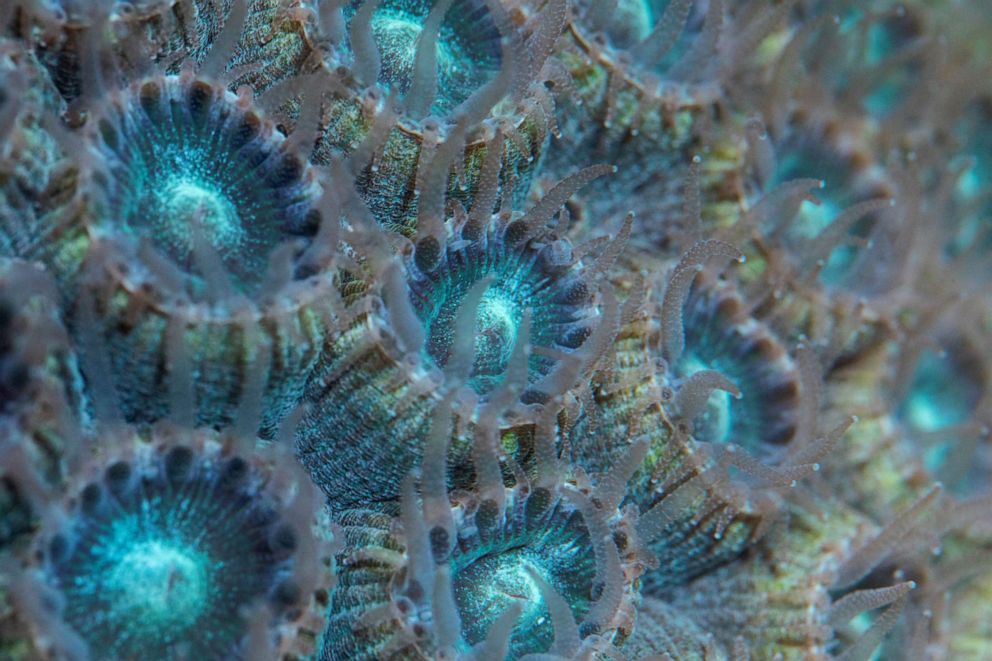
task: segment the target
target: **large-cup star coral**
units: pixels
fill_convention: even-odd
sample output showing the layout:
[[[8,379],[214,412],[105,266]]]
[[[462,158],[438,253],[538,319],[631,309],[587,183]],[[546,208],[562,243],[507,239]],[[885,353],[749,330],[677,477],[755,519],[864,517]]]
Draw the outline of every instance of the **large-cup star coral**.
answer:
[[[246,398],[244,387],[223,363],[238,360],[259,375],[264,403],[261,424],[270,432],[303,387],[304,373],[315,358],[321,331],[311,322],[320,315],[319,286],[326,277],[308,258],[320,221],[321,191],[313,171],[285,137],[250,104],[250,94],[238,97],[215,84],[185,74],[137,81],[92,118],[94,199],[81,215],[73,214],[53,231],[63,247],[51,262],[70,292],[81,285],[84,304],[76,318],[78,334],[101,334],[109,344],[107,360],[120,369],[115,386],[127,418],[149,420],[165,409],[177,379],[185,379],[174,352],[188,353],[190,369],[204,376],[193,386],[199,421],[215,424],[233,420],[234,410],[224,403]],[[130,269],[126,260],[146,255],[159,266],[151,269]],[[163,375],[161,360],[169,361]]]
[[[324,658],[374,659],[396,655],[423,660],[438,655],[485,659],[508,658],[551,652],[567,658],[573,654],[607,653],[623,643],[631,631],[635,583],[644,566],[636,536],[625,517],[611,507],[609,490],[556,481],[546,473],[539,473],[537,479],[495,491],[485,488],[450,494],[424,492],[418,500],[412,476],[406,479],[396,518],[368,509],[351,510],[340,515],[346,542],[341,561],[340,583],[331,594],[331,614],[324,640]],[[427,471],[435,457],[424,460]]]
[[[214,605],[220,600],[246,604],[278,582],[281,562],[261,564],[262,557],[242,556],[235,561],[221,560],[234,550],[269,543],[268,536],[284,547],[293,545],[278,541],[281,536],[291,541],[291,532],[259,534],[247,528],[251,519],[260,516],[249,510],[235,511],[202,542],[193,535],[207,521],[214,506],[194,507],[188,515],[180,509],[186,493],[200,490],[215,491],[218,497],[240,500],[238,492],[224,493],[224,485],[240,468],[233,464],[190,478],[182,473],[191,469],[191,451],[181,447],[169,452],[159,477],[144,478],[139,497],[128,463],[110,465],[104,484],[90,483],[81,494],[82,510],[72,530],[53,540],[48,554],[54,583],[65,595],[64,619],[94,648],[116,657],[127,657],[147,648],[165,650],[177,642],[199,656],[224,657],[238,640]],[[163,475],[179,485],[173,502],[153,494],[167,485]],[[212,640],[198,641],[195,632],[199,626],[208,631]],[[100,619],[91,618],[94,612],[105,613]]]
[[[893,0],[0,0],[0,658],[16,661],[156,658],[273,661],[558,661],[992,659],[988,599],[992,568],[992,339],[988,54],[992,23],[983,2]]]
[[[204,250],[215,251],[237,290],[251,294],[261,286],[272,251],[288,240],[312,238],[319,223],[314,217],[316,196],[314,176],[302,158],[284,146],[284,137],[248,107],[246,101],[207,81],[169,77],[138,82],[94,122],[98,133],[94,145],[107,165],[105,203],[98,212],[109,231],[144,238],[181,268],[189,269]]]
[[[537,238],[527,219],[508,220],[495,218],[483,228],[469,220],[450,238],[443,252],[430,237],[419,244],[409,265],[410,298],[426,334],[425,350],[432,362],[442,371],[453,358],[455,337],[462,335],[460,312],[466,306],[474,306],[474,349],[469,384],[479,395],[485,395],[502,382],[520,335],[526,331],[535,350],[529,360],[528,382],[533,383],[550,372],[556,361],[540,353],[541,349],[570,352],[579,348],[599,321],[599,314],[594,301],[596,282],[588,273],[591,269],[575,259],[571,242],[551,234]]]
[[[734,442],[755,455],[768,458],[789,442],[795,433],[800,402],[801,381],[797,365],[778,339],[763,325],[747,317],[743,300],[725,284],[712,283],[697,288],[687,301],[684,319],[686,348],[672,365],[673,381],[677,384],[687,379],[701,378],[700,373],[709,370],[718,372],[729,381],[710,395],[705,406],[692,422],[693,435],[700,440],[717,443]]]
[[[429,113],[443,117],[499,73],[502,52],[500,31],[484,0],[459,0],[437,3],[420,0],[387,0],[374,3],[355,0],[346,7],[345,15],[352,59],[362,68],[370,68],[370,62],[361,58],[360,49],[368,49],[366,30],[370,30],[379,55],[377,80],[388,93],[395,94],[408,111],[421,117]],[[435,69],[434,94],[430,89],[425,69],[431,66]]]
[[[491,206],[504,197],[522,201],[554,126],[553,103],[535,82],[520,74],[540,71],[551,49],[547,37],[528,51],[521,51],[524,40],[500,3],[477,0],[431,3],[418,0],[366,0],[352,3],[326,3],[316,36],[334,45],[324,65],[333,69],[337,88],[324,113],[315,159],[323,164],[345,153],[353,159],[357,186],[374,217],[386,227],[408,234],[433,230],[436,217],[443,212],[445,194],[472,207],[479,188],[487,186],[484,164],[496,158],[497,199],[487,199]],[[545,21],[555,30],[554,17]]]
[[[108,338],[110,362],[123,368],[117,387],[127,417],[147,417],[167,404],[168,390],[181,378],[174,353],[168,358],[173,374],[162,377],[158,362],[175,351],[192,353],[190,367],[205,377],[195,384],[193,397],[202,422],[229,421],[234,413],[223,404],[244,396],[244,385],[226,372],[225,361],[240,361],[260,377],[265,408],[262,425],[270,430],[302,387],[304,372],[314,359],[320,331],[309,321],[320,314],[315,287],[322,275],[309,272],[300,261],[319,224],[319,191],[309,170],[272,126],[223,89],[203,82],[171,78],[144,82],[124,96],[127,110],[98,119],[98,149],[106,154],[104,201],[95,207],[83,282],[103,318],[134,319],[115,326],[80,318],[80,333],[97,332]],[[149,247],[163,268],[157,271],[136,271],[117,261],[121,256],[149,254]]]
[[[601,345],[613,311],[602,315],[595,301],[596,271],[603,262],[575,260],[570,243],[544,227],[575,187],[610,168],[592,167],[573,175],[524,214],[468,215],[450,233],[443,248],[433,237],[423,237],[401,262],[385,257],[369,238],[381,236],[367,217],[364,230],[353,235],[359,253],[366,249],[367,269],[384,269],[375,290],[365,292],[342,316],[344,328],[329,340],[307,387],[308,408],[298,429],[297,444],[301,459],[330,498],[332,508],[391,499],[399,494],[399,482],[422,456],[431,412],[464,383],[478,397],[464,408],[464,423],[475,425],[483,412],[476,410],[491,400],[508,408],[515,401],[537,405],[567,392],[577,375],[587,370]],[[452,455],[465,456],[472,444],[456,437],[451,443]],[[352,475],[354,464],[368,466],[360,475]],[[355,491],[354,481],[369,487]]]
[[[243,458],[231,447],[233,442],[210,431],[158,430],[147,441],[126,430],[104,431],[107,436],[121,435],[102,444],[123,446],[80,471],[97,473],[67,500],[39,537],[41,565],[20,581],[18,600],[31,600],[25,591],[51,592],[53,601],[41,600],[34,615],[43,640],[58,657],[125,659],[150,654],[158,658],[226,659],[245,656],[251,627],[260,626],[265,635],[252,643],[274,650],[287,642],[279,637],[292,630],[287,626],[308,606],[301,580],[310,582],[319,568],[304,566],[316,559],[311,542],[301,541],[314,519],[313,501],[306,496],[309,486],[285,480],[288,475],[305,475],[282,464],[276,455]]]

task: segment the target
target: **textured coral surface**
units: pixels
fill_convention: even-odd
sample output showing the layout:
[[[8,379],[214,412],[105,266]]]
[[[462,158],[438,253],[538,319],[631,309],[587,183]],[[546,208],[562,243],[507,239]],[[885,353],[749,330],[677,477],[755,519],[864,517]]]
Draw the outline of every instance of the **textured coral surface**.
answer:
[[[0,660],[349,661],[988,660],[992,655],[992,8],[973,0],[0,0]]]

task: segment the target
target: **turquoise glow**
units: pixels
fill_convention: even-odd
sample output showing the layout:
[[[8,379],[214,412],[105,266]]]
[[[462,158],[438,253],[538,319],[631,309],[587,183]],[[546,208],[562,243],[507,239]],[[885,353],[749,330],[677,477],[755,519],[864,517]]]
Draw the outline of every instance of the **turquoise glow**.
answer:
[[[189,224],[175,223],[161,229],[170,237],[166,240],[181,254],[188,255],[193,249],[194,222],[198,220],[199,228],[213,247],[223,251],[236,250],[244,242],[246,233],[236,207],[218,184],[194,172],[171,174],[164,184],[163,189],[154,194],[165,217],[194,219]]]
[[[795,430],[795,417],[799,403],[798,373],[774,334],[761,324],[746,316],[746,311],[724,295],[712,290],[702,289],[687,302],[684,321],[686,336],[686,351],[673,367],[675,377],[683,381],[700,370],[715,370],[731,381],[742,394],[739,399],[720,389],[711,393],[706,406],[693,422],[693,435],[699,440],[717,443],[732,443],[742,446],[755,456],[769,458],[776,456],[781,446],[791,440]]]
[[[904,92],[898,81],[890,77],[883,80],[878,88],[868,95],[864,101],[866,109],[872,114],[878,116],[883,116],[895,106]],[[888,57],[892,54],[896,47],[885,25],[875,24],[868,29],[868,51],[866,55],[867,65],[872,66],[878,66]]]
[[[873,115],[883,117],[896,108],[898,104],[906,94],[904,87],[899,81],[891,80],[887,80],[881,84],[877,90],[864,98],[864,104],[867,111]]]
[[[137,540],[131,539],[134,525],[121,525],[130,522],[117,522],[113,537],[103,549],[110,564],[102,587],[119,617],[134,618],[135,623],[144,628],[184,628],[194,625],[209,601],[211,561],[205,554],[180,542],[148,538]],[[115,563],[114,556],[119,553],[120,557]]]
[[[454,586],[455,597],[462,617],[466,640],[472,643],[482,641],[497,616],[516,601],[522,605],[521,621],[539,627],[547,623],[549,615],[537,585],[526,569],[527,565],[536,568],[527,558],[526,550],[517,550],[484,557],[463,570],[455,577]]]
[[[815,237],[832,223],[846,205],[847,200],[837,200],[837,192],[850,190],[851,184],[847,163],[841,162],[841,157],[829,150],[828,146],[812,143],[786,147],[780,157],[773,186],[777,186],[792,180],[805,178],[820,179],[823,184],[821,189],[814,191],[819,204],[804,199],[799,210],[799,215],[790,227],[790,234],[808,239]]]
[[[919,29],[910,11],[903,14],[891,16],[875,23],[869,27],[867,37],[867,51],[865,55],[866,64],[870,67],[877,67],[881,72],[891,58],[898,58],[901,52],[916,38],[920,36]],[[866,110],[877,117],[884,117],[895,109],[908,97],[909,93],[918,82],[919,70],[921,66],[918,58],[911,58],[886,73],[874,90],[866,96],[863,102]]]
[[[821,271],[819,276],[819,280],[828,286],[841,286],[845,281],[860,251],[855,247],[848,245],[843,245],[837,247],[831,252],[826,264]]]
[[[921,357],[913,377],[912,384],[900,408],[903,417],[910,426],[925,432],[934,431],[962,423],[967,420],[977,402],[979,390],[968,374],[964,365],[959,365],[953,355],[943,355],[927,350]]]
[[[615,45],[623,47],[630,46],[642,40],[649,35],[656,20],[653,8],[654,3],[649,0],[619,0],[613,12],[613,19],[609,32],[611,40]]]
[[[550,544],[537,538],[518,548],[490,552],[462,567],[453,566],[453,586],[455,601],[461,617],[464,640],[471,646],[483,641],[489,629],[502,612],[515,603],[522,605],[521,615],[511,640],[511,659],[524,654],[547,651],[554,636],[549,613],[538,586],[526,568],[536,571],[572,605],[574,615],[579,619],[587,612],[591,604],[589,593],[595,574],[594,558],[587,557],[587,550],[552,538]]]
[[[958,181],[957,188],[958,193],[963,197],[970,199],[980,195],[985,189],[985,177],[980,173],[980,169],[977,163],[966,170],[962,175]]]
[[[504,372],[514,349],[522,315],[518,304],[513,298],[496,289],[490,288],[482,298],[479,304],[476,319],[475,359],[473,373],[477,375],[488,375],[496,377]]]
[[[899,417],[910,431],[934,434],[922,451],[922,459],[925,467],[943,481],[948,488],[959,495],[973,495],[980,484],[987,484],[982,461],[970,459],[964,449],[970,447],[972,442],[959,436],[955,427],[970,422],[982,397],[984,379],[981,360],[960,344],[949,343],[947,352],[926,351],[920,356],[906,394],[897,410]]]
[[[983,245],[987,248],[992,241],[989,220],[992,215],[992,201],[983,198],[987,191],[992,177],[988,161],[989,154],[992,154],[992,145],[989,145],[989,153],[975,153],[967,155],[974,160],[973,164],[964,171],[958,181],[955,189],[960,206],[968,211],[960,216],[956,231],[949,242],[950,254],[957,254],[973,246]]]
[[[267,601],[276,613],[288,605],[273,598],[289,580],[293,553],[279,542],[285,525],[267,494],[248,487],[237,478],[243,470],[236,459],[223,465],[189,464],[181,458],[168,473],[163,465],[132,470],[123,478],[117,477],[88,485],[82,496],[82,505],[61,537],[66,543],[53,543],[50,558],[51,580],[64,599],[63,618],[87,644],[94,659],[223,659],[241,657],[238,650],[246,633],[245,609]]]
[[[435,50],[436,60],[437,90],[429,111],[433,114],[443,116],[455,108],[496,75],[500,67],[501,57],[500,35],[483,0],[454,0],[446,13],[439,32]],[[401,97],[409,91],[413,82],[418,41],[433,2],[426,0],[382,0],[371,19],[371,32],[379,51],[380,69],[378,83]],[[353,0],[346,11],[348,21],[362,2]]]
[[[146,241],[190,277],[191,291],[200,291],[205,261],[197,258],[204,247],[214,252],[234,286],[250,296],[263,281],[272,251],[284,242],[310,238],[317,229],[311,203],[318,192],[303,160],[285,150],[285,140],[257,114],[237,106],[235,95],[204,81],[185,82],[173,77],[149,80],[136,92],[121,114],[99,120],[101,149],[111,165],[113,177],[107,182],[102,222],[111,225],[109,233],[125,232]]]
[[[733,424],[733,398],[731,394],[722,390],[715,390],[710,396],[705,409],[694,421],[695,435],[700,438],[710,442],[717,442],[722,443],[730,441],[731,432]],[[716,369],[692,354],[687,354],[680,363],[680,371],[686,378],[700,371],[712,369]]]
[[[787,235],[790,239],[803,242],[814,241],[849,207],[861,201],[882,196],[883,192],[875,190],[859,178],[858,165],[829,142],[831,138],[820,135],[804,140],[799,133],[800,139],[785,140],[771,188],[796,179],[820,179],[823,186],[813,191],[818,203],[804,199],[796,217],[788,226]],[[861,250],[851,245],[843,244],[834,247],[830,252],[825,265],[820,269],[819,280],[827,286],[842,286],[850,275],[850,270]],[[855,223],[852,232],[863,238],[877,219],[873,213]]]
[[[223,169],[223,162],[215,163],[209,150],[195,146],[178,147],[170,144],[153,143],[141,162],[141,177],[127,214],[132,230],[138,233],[150,232],[161,249],[183,265],[190,261],[197,231],[231,268],[249,276],[248,270],[238,268],[237,260],[244,250],[251,247],[253,233],[258,238],[267,235],[268,241],[279,241],[275,231],[267,229],[253,207],[251,195],[239,195],[237,187],[248,182],[239,182]],[[264,263],[255,266],[264,270]]]
[[[808,200],[803,201],[800,208],[800,217],[795,229],[796,233],[812,239],[829,226],[842,210],[839,206],[832,201],[825,199],[816,204]]]
[[[80,541],[76,552],[61,569],[67,598],[66,619],[106,658],[127,658],[138,649],[154,656],[183,640],[192,639],[191,632],[206,622],[216,622],[217,597],[223,597],[225,564],[212,558],[206,547],[186,531],[182,519],[164,510],[170,503],[157,499],[142,501],[133,513],[104,520]],[[217,640],[210,644],[223,644],[223,637],[231,635],[226,626],[216,631]]]
[[[593,33],[602,29],[608,36],[611,44],[614,48],[639,53],[638,49],[652,42],[646,41],[663,18],[671,3],[671,0],[619,0],[608,12],[606,17],[610,24],[602,28],[593,25]],[[705,4],[695,3],[689,10],[685,24],[670,51],[660,58],[650,55],[651,49],[638,55],[648,58],[639,64],[658,73],[665,73],[687,53],[701,30],[705,13]],[[665,46],[664,41],[656,41],[655,46]]]
[[[548,243],[535,248],[524,244],[509,246],[503,243],[506,227],[494,222],[484,238],[461,242],[431,271],[424,273],[413,263],[410,273],[411,300],[427,333],[426,358],[443,370],[451,357],[456,326],[468,293],[485,277],[493,279],[475,309],[473,363],[468,385],[480,395],[485,395],[501,384],[517,343],[525,313],[530,315],[530,339],[532,346],[567,351],[577,349],[589,334],[597,314],[592,298],[593,287],[584,281],[579,266],[573,263],[556,263],[549,255],[554,248]],[[533,383],[553,369],[556,359],[533,350],[528,359],[528,382]]]
[[[955,127],[955,136],[961,147],[960,152],[951,163],[951,169],[963,167],[963,171],[957,181],[955,188],[957,227],[949,243],[950,254],[958,254],[970,248],[989,248],[992,243],[989,220],[992,216],[992,200],[988,194],[992,179],[992,104],[987,99],[979,103],[972,103],[965,111]],[[970,161],[964,164],[963,159]]]
[[[516,659],[526,654],[548,652],[554,637],[554,630],[546,603],[534,575],[538,576],[561,596],[570,607],[575,621],[580,623],[591,607],[596,579],[596,557],[589,543],[589,532],[580,514],[565,503],[509,502],[502,523],[483,536],[473,531],[465,531],[468,536],[463,548],[456,551],[450,559],[453,592],[462,624],[463,640],[471,646],[484,640],[491,626],[506,609],[517,603],[523,608],[511,639],[509,659]]]

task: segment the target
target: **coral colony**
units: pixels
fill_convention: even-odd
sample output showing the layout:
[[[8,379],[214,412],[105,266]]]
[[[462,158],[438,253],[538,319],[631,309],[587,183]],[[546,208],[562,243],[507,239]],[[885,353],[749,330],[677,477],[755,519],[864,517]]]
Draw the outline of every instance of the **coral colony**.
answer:
[[[0,660],[348,661],[989,660],[992,652],[992,7],[977,0],[0,0]]]

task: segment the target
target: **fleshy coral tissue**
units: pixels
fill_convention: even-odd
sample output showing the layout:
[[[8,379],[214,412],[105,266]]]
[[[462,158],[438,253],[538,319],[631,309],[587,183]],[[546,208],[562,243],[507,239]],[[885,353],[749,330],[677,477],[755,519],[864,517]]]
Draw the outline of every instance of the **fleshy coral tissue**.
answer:
[[[983,2],[888,0],[5,0],[0,1],[0,658],[7,660],[555,661],[992,659],[992,13]]]

